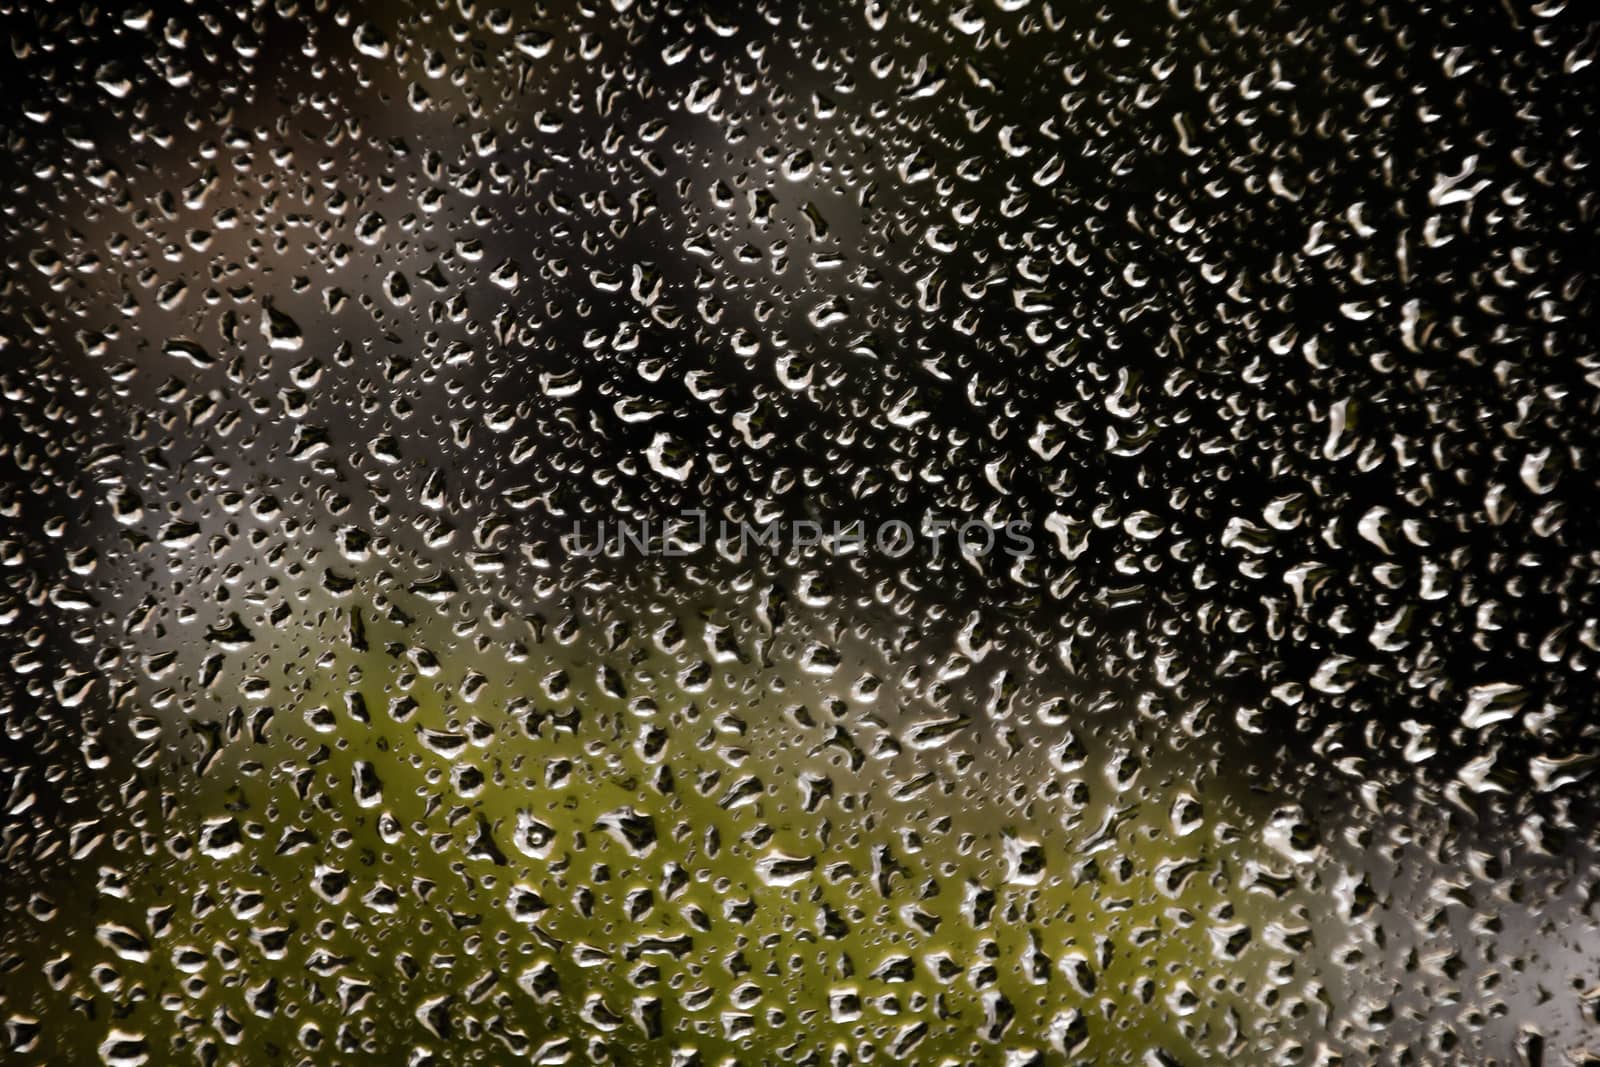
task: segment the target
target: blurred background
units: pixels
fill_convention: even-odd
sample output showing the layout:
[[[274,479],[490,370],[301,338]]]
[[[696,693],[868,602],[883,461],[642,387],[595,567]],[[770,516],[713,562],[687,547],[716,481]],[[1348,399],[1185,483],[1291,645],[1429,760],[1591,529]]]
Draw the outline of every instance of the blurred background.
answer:
[[[1580,5],[1284,4],[650,4],[6,7],[0,367],[1,674],[0,1003],[10,1063],[223,1063],[1583,1063],[1597,1057],[1596,572],[1592,270],[1595,23]],[[559,542],[575,523],[668,518],[693,507],[736,522],[1028,522],[1038,556],[784,552],[574,558]]]

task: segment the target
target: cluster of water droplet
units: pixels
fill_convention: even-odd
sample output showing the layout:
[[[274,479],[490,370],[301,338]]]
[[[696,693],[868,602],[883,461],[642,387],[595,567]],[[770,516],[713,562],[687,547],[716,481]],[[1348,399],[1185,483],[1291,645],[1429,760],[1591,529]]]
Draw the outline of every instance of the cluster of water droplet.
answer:
[[[0,1012],[9,1063],[820,1064],[1426,1064],[1600,1062],[1596,784],[1600,579],[1593,270],[1596,25],[1581,4],[1067,2],[601,3],[338,5],[285,1],[247,5],[3,6],[10,31],[0,289]],[[576,520],[666,519],[693,507],[731,522],[1024,522],[1041,547],[1029,557],[951,551],[572,556],[561,542]]]

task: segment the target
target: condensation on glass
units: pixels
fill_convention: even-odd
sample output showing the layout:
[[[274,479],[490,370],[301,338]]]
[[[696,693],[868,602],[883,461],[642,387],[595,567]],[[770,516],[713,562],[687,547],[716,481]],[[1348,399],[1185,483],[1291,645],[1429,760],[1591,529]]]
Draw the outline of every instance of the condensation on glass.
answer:
[[[1596,490],[1596,22],[1583,3],[1265,2],[682,3],[57,5],[7,2],[0,294],[0,1058],[15,1064],[997,1064],[1579,1064],[1600,1062],[1600,870],[1596,863],[1600,536]],[[668,525],[686,515],[758,534],[739,550],[691,532],[575,552],[573,530]],[[964,534],[971,524],[1026,534],[1031,550]]]

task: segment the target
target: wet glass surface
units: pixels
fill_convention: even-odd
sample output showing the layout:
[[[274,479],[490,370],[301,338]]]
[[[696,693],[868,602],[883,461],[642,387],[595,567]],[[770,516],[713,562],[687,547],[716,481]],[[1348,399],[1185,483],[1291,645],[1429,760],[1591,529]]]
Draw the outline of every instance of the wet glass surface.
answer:
[[[1596,833],[1600,622],[1594,275],[1597,22],[1582,3],[889,3],[283,3],[5,7],[0,308],[0,1060],[22,1064],[1141,1064],[1579,1064],[1600,1062],[1600,872]]]

